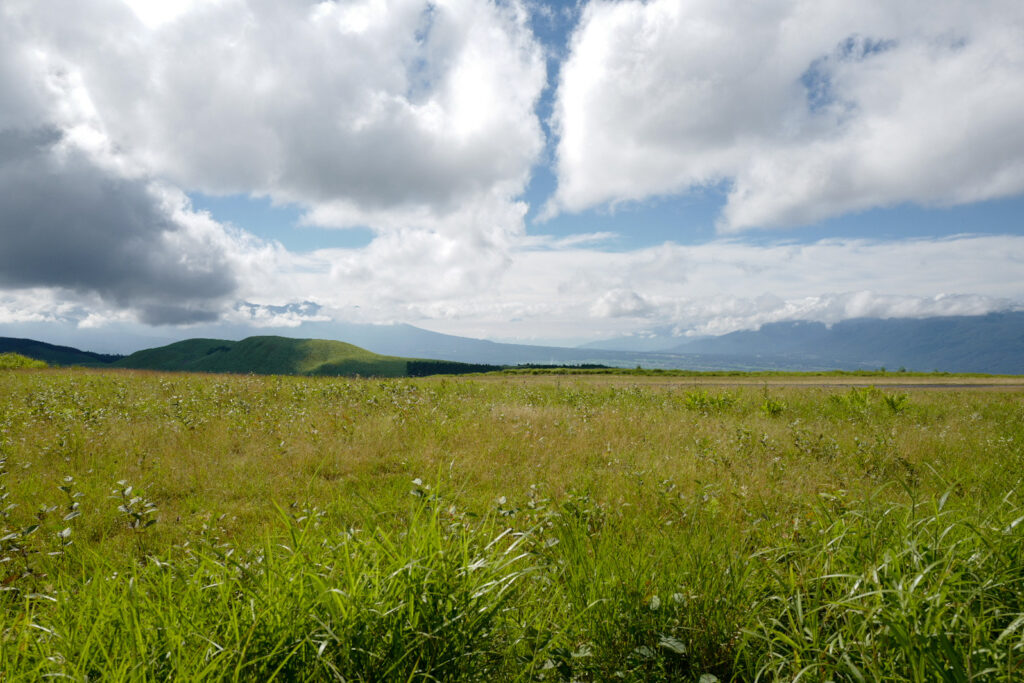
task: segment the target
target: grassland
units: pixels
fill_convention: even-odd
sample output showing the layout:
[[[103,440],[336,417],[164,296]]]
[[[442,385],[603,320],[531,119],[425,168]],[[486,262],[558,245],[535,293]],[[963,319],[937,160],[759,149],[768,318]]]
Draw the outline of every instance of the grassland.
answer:
[[[6,682],[56,675],[77,680],[602,680],[1019,681],[1024,675],[1024,392],[1018,387],[924,389],[756,384],[721,386],[702,379],[555,375],[381,380],[23,369],[0,374],[0,669]]]

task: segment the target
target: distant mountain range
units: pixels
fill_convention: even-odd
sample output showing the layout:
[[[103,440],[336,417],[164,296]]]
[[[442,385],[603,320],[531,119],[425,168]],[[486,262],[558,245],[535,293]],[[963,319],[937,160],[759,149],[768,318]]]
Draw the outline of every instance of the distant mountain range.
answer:
[[[770,359],[774,363],[794,367],[824,366],[844,369],[885,367],[889,369],[903,368],[920,371],[978,372],[1004,374],[1024,374],[1024,312],[1003,312],[979,316],[956,316],[915,319],[852,319],[829,325],[804,321],[766,324],[756,331],[740,331],[720,336],[691,339],[676,337],[638,337],[632,346],[629,337],[593,343],[589,347],[611,346],[619,350],[632,349],[656,350],[660,353],[687,355],[691,354]]]
[[[252,337],[239,342],[211,339],[192,339],[126,356],[94,353],[32,340],[0,337],[0,352],[12,351],[56,365],[83,365],[223,372],[258,372],[304,374],[430,374],[429,366],[408,363],[439,363],[443,361],[483,366],[530,364],[598,364],[624,367],[667,368],[701,370],[807,370],[905,368],[909,370],[1024,374],[1024,312],[1005,312],[986,315],[906,319],[855,319],[828,325],[814,322],[783,322],[764,325],[761,329],[695,339],[665,335],[624,337],[575,348],[506,344],[436,333],[407,325],[366,325],[343,323],[312,323],[285,332],[344,339],[347,343],[282,336]],[[445,370],[434,364],[433,371],[459,373],[457,365]],[[374,373],[360,363],[371,363]],[[405,371],[396,370],[405,362]]]
[[[52,365],[106,365],[124,357],[116,354],[104,354],[85,351],[70,347],[51,344],[31,339],[0,337],[0,353],[12,352],[31,358],[44,361]]]

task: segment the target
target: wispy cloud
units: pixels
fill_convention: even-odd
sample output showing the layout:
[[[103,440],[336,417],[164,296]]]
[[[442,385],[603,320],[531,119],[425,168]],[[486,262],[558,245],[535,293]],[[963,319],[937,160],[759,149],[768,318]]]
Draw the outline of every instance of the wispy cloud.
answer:
[[[578,244],[539,249],[531,239],[510,247],[476,247],[436,235],[419,243],[410,237],[380,238],[364,250],[324,251],[297,257],[282,252],[259,286],[246,293],[252,301],[265,301],[268,291],[280,295],[273,303],[301,300],[302,292],[315,291],[323,315],[366,322],[406,321],[446,332],[508,338],[600,338],[638,330],[669,327],[683,333],[714,333],[751,328],[777,320],[811,319],[830,323],[844,318],[976,314],[1012,307],[1021,300],[1017,275],[1024,252],[1024,236],[961,236],[952,238],[887,241],[869,240],[825,240],[808,244],[749,245],[732,239],[687,246],[669,243],[646,249],[615,252]]]

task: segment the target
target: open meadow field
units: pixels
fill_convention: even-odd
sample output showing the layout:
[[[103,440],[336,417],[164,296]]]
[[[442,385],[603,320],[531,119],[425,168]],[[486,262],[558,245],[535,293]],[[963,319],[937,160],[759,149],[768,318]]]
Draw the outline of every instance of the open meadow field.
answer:
[[[652,377],[609,375],[490,375],[386,380],[66,370],[6,370],[0,383],[0,681],[38,680],[49,675],[75,680],[570,681],[1024,681],[1024,388],[1018,377]]]

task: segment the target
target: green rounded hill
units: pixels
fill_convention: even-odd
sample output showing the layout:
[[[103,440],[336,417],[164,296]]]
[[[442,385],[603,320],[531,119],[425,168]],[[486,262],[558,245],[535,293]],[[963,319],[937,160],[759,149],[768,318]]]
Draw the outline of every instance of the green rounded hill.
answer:
[[[173,371],[302,375],[399,377],[432,374],[457,374],[501,369],[497,366],[488,366],[442,361],[423,360],[381,355],[344,342],[318,339],[298,339],[276,336],[256,336],[237,341],[199,338],[186,340],[161,347],[139,351],[113,363],[111,367]]]
[[[13,352],[2,352],[0,355],[0,370],[15,369],[36,369],[49,367],[46,362],[32,358]]]

